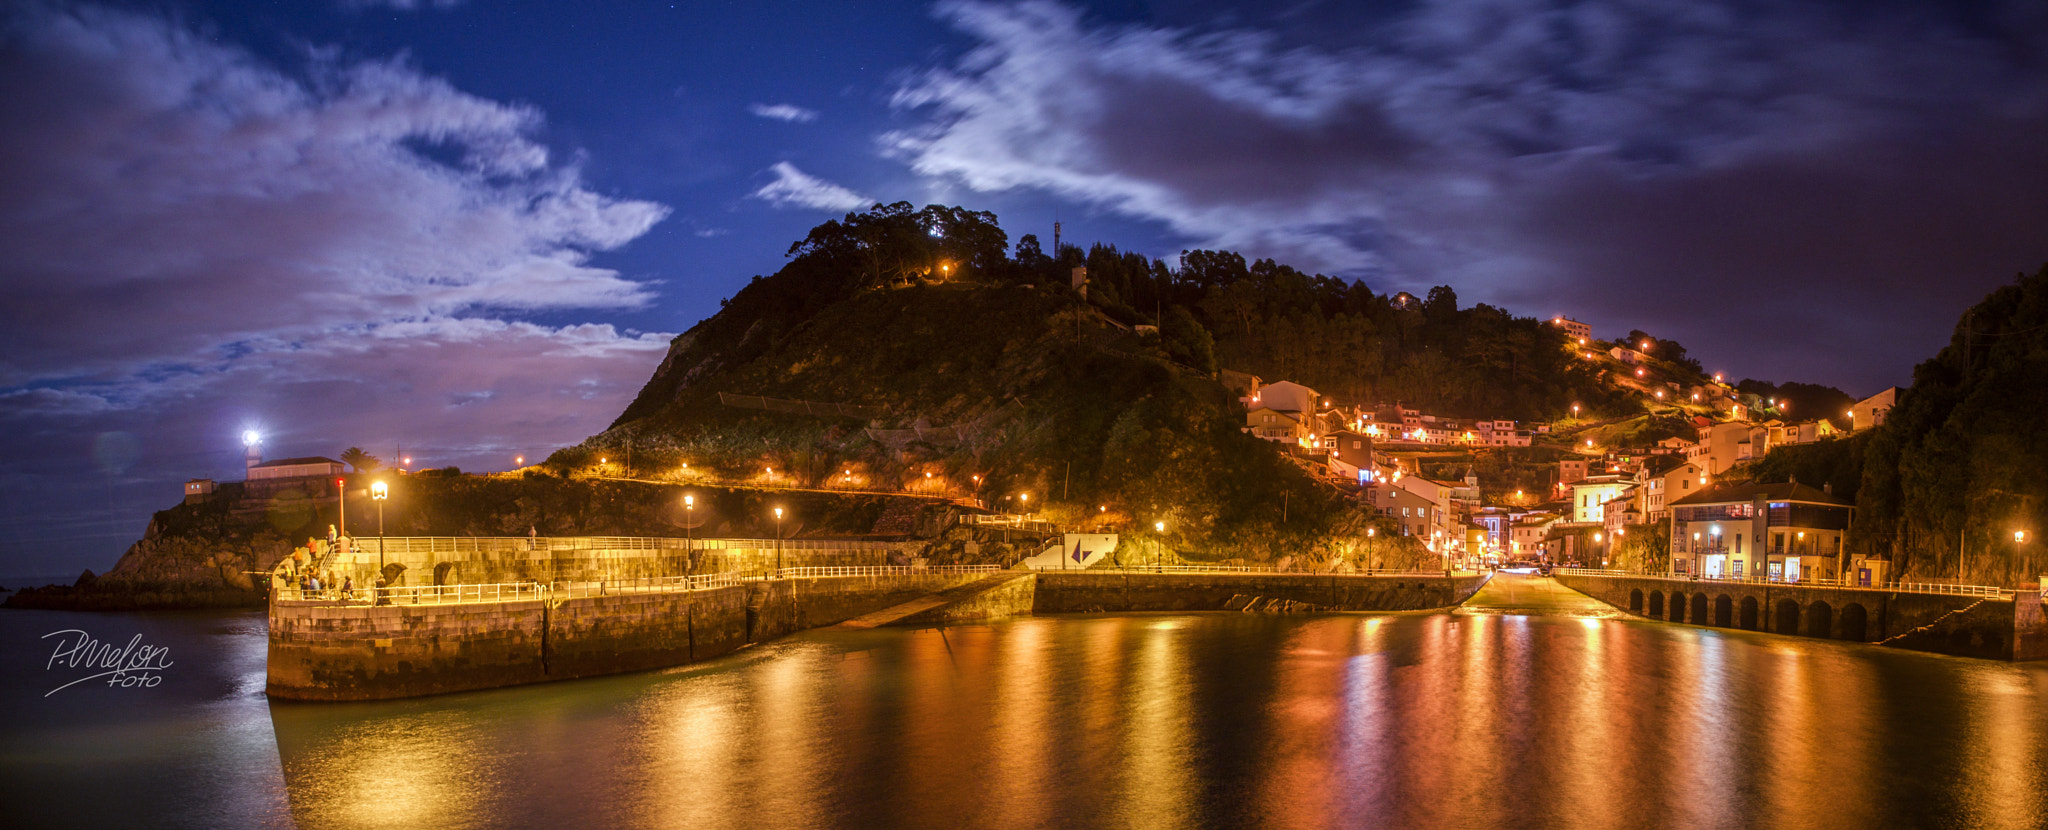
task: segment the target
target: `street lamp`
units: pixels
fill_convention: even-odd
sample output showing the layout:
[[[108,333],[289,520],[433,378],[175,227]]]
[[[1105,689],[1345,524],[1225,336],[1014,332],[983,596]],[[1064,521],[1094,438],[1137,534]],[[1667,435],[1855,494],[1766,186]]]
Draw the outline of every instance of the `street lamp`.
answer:
[[[382,480],[372,483],[370,490],[371,497],[378,507],[379,563],[378,577],[372,586],[379,592],[375,602],[382,602],[382,589],[384,580],[385,556],[384,503],[388,498],[388,485]]]
[[[686,570],[694,565],[694,495],[686,494],[683,499],[686,513]]]
[[[784,510],[781,506],[773,509],[775,517],[777,530],[776,561],[777,566],[776,570],[778,579],[783,568],[783,556],[782,552],[783,542],[783,524]]]
[[[1163,573],[1165,557],[1165,545],[1163,539],[1160,543],[1160,552],[1155,558],[1155,572]],[[1155,533],[1163,536],[1165,529],[1165,523],[1162,521],[1155,521]]]

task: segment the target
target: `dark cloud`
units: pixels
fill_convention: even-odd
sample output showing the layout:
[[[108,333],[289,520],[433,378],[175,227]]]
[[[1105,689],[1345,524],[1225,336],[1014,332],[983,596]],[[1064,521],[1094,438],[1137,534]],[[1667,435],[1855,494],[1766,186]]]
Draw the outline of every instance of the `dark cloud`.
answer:
[[[894,98],[921,123],[883,137],[885,148],[920,172],[982,191],[1039,189],[1163,223],[1191,245],[1229,247],[1329,272],[1366,276],[1381,290],[1453,283],[1465,298],[1505,303],[1527,314],[1573,313],[1615,333],[1635,326],[1678,338],[1735,372],[1797,377],[1866,390],[1903,379],[1910,364],[1939,346],[1956,311],[2017,270],[2048,260],[2048,164],[2037,140],[2048,120],[2043,14],[2017,2],[1961,14],[1921,4],[1765,4],[1499,1],[1421,3],[1403,12],[1362,16],[1313,4],[1223,28],[1102,23],[1061,4],[942,3],[938,14],[979,44],[955,62],[916,76]]]
[[[542,126],[537,110],[477,98],[395,60],[343,63],[317,52],[289,73],[160,18],[86,7],[72,11],[26,10],[8,15],[0,48],[0,270],[0,450],[11,460],[0,480],[0,527],[14,527],[36,505],[89,526],[91,514],[123,525],[106,539],[139,533],[135,518],[166,503],[175,483],[190,475],[236,475],[233,439],[245,426],[260,426],[293,454],[332,455],[349,446],[431,441],[442,463],[507,465],[514,451],[535,457],[604,427],[658,362],[669,335],[619,331],[611,325],[536,325],[514,315],[642,308],[653,289],[589,261],[640,236],[668,213],[660,204],[607,197],[586,188],[576,164],[556,162],[532,135]],[[99,513],[80,507],[78,488],[140,496]],[[11,556],[17,539],[53,532],[40,524],[0,536]]]

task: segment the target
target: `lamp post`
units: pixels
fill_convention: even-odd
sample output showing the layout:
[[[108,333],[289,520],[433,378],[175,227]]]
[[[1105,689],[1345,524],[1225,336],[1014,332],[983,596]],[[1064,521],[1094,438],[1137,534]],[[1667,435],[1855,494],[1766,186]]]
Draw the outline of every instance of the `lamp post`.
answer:
[[[775,516],[777,532],[776,545],[776,575],[780,579],[783,566],[783,526],[784,508],[776,507],[773,512]]]
[[[1377,569],[1377,563],[1374,559],[1374,538],[1376,535],[1376,527],[1369,527],[1367,532],[1368,540],[1368,561],[1372,563],[1368,570]]]
[[[372,483],[370,490],[371,497],[378,507],[379,565],[377,576],[371,585],[376,594],[372,604],[382,604],[383,598],[385,559],[384,504],[388,497],[388,485],[382,480]]]
[[[683,499],[686,512],[686,575],[694,568],[694,495],[686,494]]]
[[[1155,560],[1155,572],[1163,573],[1163,569],[1165,556],[1165,547],[1163,536],[1165,529],[1165,523],[1162,521],[1155,521],[1155,533],[1162,537],[1160,544],[1160,553]]]
[[[2015,530],[2013,536],[2015,545],[2024,549],[2027,541],[2027,533],[2023,530]],[[2023,567],[2027,570],[2031,570],[2031,556],[2027,554],[2023,560]],[[2044,581],[2044,587],[2048,587],[2048,581]]]
[[[1802,546],[1805,534],[1804,531],[1797,531],[1792,544],[1792,548],[1788,553],[1788,563],[1798,560],[1799,556],[1798,550]],[[1788,564],[1786,576],[1789,578],[1793,576],[1790,572],[1792,569],[1792,565]],[[1801,568],[1803,571],[1803,564]]]

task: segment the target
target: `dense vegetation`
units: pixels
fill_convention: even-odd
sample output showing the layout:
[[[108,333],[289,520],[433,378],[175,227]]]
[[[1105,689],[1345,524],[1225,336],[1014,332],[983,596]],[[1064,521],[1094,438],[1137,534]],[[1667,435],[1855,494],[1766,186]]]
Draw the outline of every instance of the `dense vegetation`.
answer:
[[[2048,441],[2043,441],[2043,407],[2048,404],[2048,266],[1995,291],[1964,314],[1946,348],[1914,369],[1914,382],[1863,451],[1857,535],[1872,553],[1891,556],[1902,571],[1923,576],[1953,577],[1959,574],[1971,581],[2007,583],[2029,579],[2048,558],[2037,552],[2048,506]],[[2013,532],[2026,531],[2032,542],[2017,544]]]

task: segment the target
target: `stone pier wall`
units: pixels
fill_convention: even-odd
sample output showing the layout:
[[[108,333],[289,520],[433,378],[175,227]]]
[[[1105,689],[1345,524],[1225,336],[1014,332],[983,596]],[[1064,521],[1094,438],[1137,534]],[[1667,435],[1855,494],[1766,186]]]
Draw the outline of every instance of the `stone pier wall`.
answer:
[[[2009,599],[1786,584],[1676,579],[1666,577],[1558,574],[1559,582],[1623,610],[1657,619],[1701,625],[1873,643],[1949,655],[2008,660],[2048,659],[2048,624],[2044,624],[2039,593],[2024,591]]]
[[[986,574],[777,579],[701,591],[629,593],[568,599],[552,606],[539,600],[458,605],[347,605],[330,601],[273,601],[269,616],[268,694],[276,698],[335,701],[398,698],[668,667],[724,655],[744,645],[828,625],[983,578]]]

